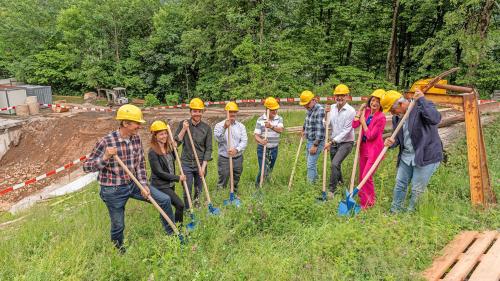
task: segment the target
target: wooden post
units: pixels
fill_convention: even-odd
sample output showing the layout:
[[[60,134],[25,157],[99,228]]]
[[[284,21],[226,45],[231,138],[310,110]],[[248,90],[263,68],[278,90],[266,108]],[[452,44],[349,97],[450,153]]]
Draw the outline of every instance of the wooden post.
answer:
[[[491,188],[489,180],[489,176],[482,132],[478,107],[477,100],[474,92],[463,95],[463,105],[465,117],[466,137],[467,141],[468,159],[468,165],[470,184],[471,200],[473,205],[481,205],[485,207],[490,203],[495,202],[495,197]]]

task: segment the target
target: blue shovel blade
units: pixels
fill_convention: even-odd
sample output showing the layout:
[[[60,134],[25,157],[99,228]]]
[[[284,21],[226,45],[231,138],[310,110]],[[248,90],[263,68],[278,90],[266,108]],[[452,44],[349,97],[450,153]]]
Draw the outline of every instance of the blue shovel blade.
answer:
[[[209,203],[208,208],[208,209],[210,213],[211,214],[216,216],[220,214],[220,209],[218,208],[213,207],[212,203]]]
[[[193,213],[190,214],[191,222],[186,225],[187,230],[190,231],[194,230],[194,229],[196,225],[195,217]]]
[[[326,192],[322,192],[322,193],[321,197],[318,197],[317,199],[318,203],[326,202],[327,200],[327,194]]]
[[[347,191],[346,192],[346,199],[339,202],[338,211],[338,215],[341,216],[345,216],[359,213],[360,209],[360,207],[354,199],[353,196],[354,196],[358,193],[359,189],[356,188],[353,192],[352,194]]]
[[[178,236],[181,245],[185,245],[187,242],[187,238],[183,238],[185,237],[180,233],[179,232]]]
[[[232,202],[232,204],[236,206],[236,207],[240,207],[241,205],[241,201],[239,199],[235,198]]]

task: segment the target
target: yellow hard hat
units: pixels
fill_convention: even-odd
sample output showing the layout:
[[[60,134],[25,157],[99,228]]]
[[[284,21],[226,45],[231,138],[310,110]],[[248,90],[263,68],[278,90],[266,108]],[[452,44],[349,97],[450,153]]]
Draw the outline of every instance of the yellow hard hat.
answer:
[[[394,90],[388,90],[383,96],[380,102],[384,112],[389,112],[396,101],[403,96],[402,94]]]
[[[350,93],[349,87],[344,84],[340,84],[336,86],[333,92],[333,95],[346,95]]]
[[[370,96],[376,97],[380,99],[382,99],[382,98],[386,92],[385,90],[381,89],[378,89],[374,90]]]
[[[417,88],[420,89],[421,89],[427,85],[432,79],[428,78],[430,79],[422,79],[415,82],[410,89],[409,92],[414,93]],[[440,89],[433,87],[432,87],[425,93],[432,94],[446,94],[446,90],[444,89]],[[440,84],[445,85],[447,84],[447,80],[441,80],[436,84]]]
[[[239,111],[239,107],[238,106],[235,102],[231,101],[226,104],[225,109],[227,111]]]
[[[143,119],[143,115],[141,109],[136,106],[129,104],[127,104],[120,107],[117,112],[116,119],[117,120],[123,120],[132,121],[140,123],[144,123],[147,122]]]
[[[302,106],[303,106],[307,104],[314,98],[314,94],[310,91],[308,90],[306,90],[302,92],[300,96],[300,100],[299,104]]]
[[[276,110],[280,108],[279,104],[276,99],[272,97],[267,97],[264,103],[264,105],[265,107],[271,110]]]
[[[155,121],[154,121],[150,127],[150,131],[153,132],[161,131],[166,130],[168,129],[168,125],[164,122],[159,120]]]
[[[189,108],[192,109],[199,110],[203,110],[205,108],[205,104],[203,102],[200,98],[194,98],[190,101],[189,105]]]

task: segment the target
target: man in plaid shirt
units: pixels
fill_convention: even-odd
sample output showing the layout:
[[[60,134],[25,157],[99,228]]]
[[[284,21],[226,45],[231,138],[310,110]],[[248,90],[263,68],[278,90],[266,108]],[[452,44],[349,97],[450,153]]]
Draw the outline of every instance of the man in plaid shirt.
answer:
[[[317,168],[317,162],[319,155],[322,151],[325,143],[325,128],[323,122],[325,115],[325,110],[317,101],[313,93],[306,90],[301,93],[300,100],[300,105],[304,106],[307,110],[307,115],[305,119],[302,131],[302,135],[307,139],[306,147],[307,151],[306,158],[307,156],[307,177],[309,182],[311,183],[316,181],[318,175]]]
[[[98,177],[98,181],[100,185],[100,197],[105,203],[109,212],[111,223],[111,240],[121,253],[126,252],[123,243],[124,237],[123,232],[125,227],[124,218],[125,205],[130,197],[139,200],[147,202],[147,198],[150,194],[173,221],[173,215],[170,197],[152,186],[147,187],[147,178],[145,168],[145,159],[142,144],[138,132],[144,122],[141,110],[136,106],[127,104],[118,109],[116,119],[120,121],[120,128],[110,133],[98,141],[89,157],[83,164],[83,170],[86,172],[99,172]],[[143,193],[115,160],[113,155],[118,155],[128,168],[136,177],[146,190]],[[164,218],[160,215],[163,226],[167,234],[171,235],[173,231]]]

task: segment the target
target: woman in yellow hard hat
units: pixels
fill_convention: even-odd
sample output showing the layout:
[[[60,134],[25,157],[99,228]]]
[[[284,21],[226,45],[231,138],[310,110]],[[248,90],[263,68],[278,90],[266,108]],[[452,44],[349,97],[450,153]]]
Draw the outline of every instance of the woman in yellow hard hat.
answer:
[[[356,115],[352,124],[353,129],[361,126],[362,131],[359,157],[359,182],[363,179],[373,164],[384,146],[383,134],[386,123],[386,119],[380,101],[386,91],[382,89],[376,89],[370,96],[366,104],[362,104]],[[370,177],[363,187],[359,192],[360,204],[363,209],[371,207],[374,205],[376,200],[375,189],[373,181],[373,176]]]
[[[189,102],[190,114],[190,118],[179,123],[177,130],[174,134],[174,138],[177,143],[182,146],[181,164],[183,173],[186,175],[186,182],[190,194],[194,194],[194,205],[199,207],[199,198],[202,191],[202,177],[206,177],[206,174],[208,162],[212,160],[212,134],[211,127],[205,122],[202,119],[205,108],[204,102],[199,98],[194,98]],[[187,133],[188,129],[192,136],[198,160],[201,164],[201,169],[199,169],[195,158],[195,154],[192,148],[189,137]],[[184,189],[184,202],[187,207],[188,204],[188,198]]]
[[[128,104],[122,106],[118,109],[116,119],[120,121],[120,128],[110,133],[101,139],[95,146],[88,158],[83,162],[83,170],[88,173],[91,172],[99,172],[98,177],[98,181],[100,185],[100,197],[107,206],[111,223],[111,240],[120,253],[125,253],[124,240],[124,235],[125,223],[124,214],[125,206],[129,198],[148,202],[147,198],[151,196],[171,219],[173,219],[170,197],[153,186],[149,186],[147,180],[145,158],[142,143],[138,131],[145,122],[141,111],[138,107]],[[114,158],[115,155],[119,155],[129,170],[133,173],[144,188],[144,191],[140,189],[130,177],[124,169],[119,168],[120,166]],[[166,233],[172,235],[173,231],[165,219],[160,215],[162,224]]]
[[[272,97],[265,98],[264,106],[267,112],[258,118],[254,132],[254,137],[258,144],[257,147],[257,155],[259,168],[256,180],[256,186],[260,186],[260,182],[262,167],[262,163],[264,148],[266,146],[264,177],[267,177],[270,172],[272,171],[276,161],[278,153],[278,147],[280,139],[280,134],[284,131],[283,118],[277,114],[280,105],[276,99]]]
[[[175,222],[183,223],[183,218],[184,204],[175,191],[175,183],[186,180],[186,175],[176,175],[175,170],[175,156],[172,149],[170,138],[168,135],[167,124],[160,120],[153,122],[150,128],[151,135],[150,148],[148,153],[148,157],[151,169],[150,183],[162,192],[166,194],[170,197],[172,205],[175,207]]]

